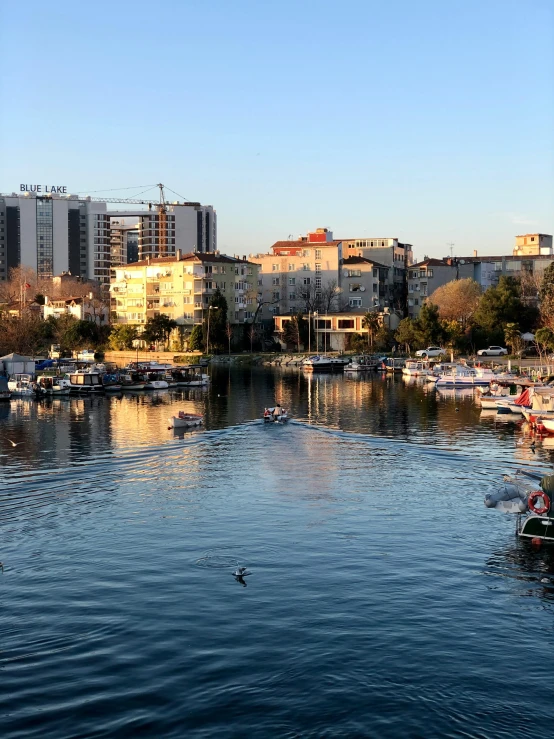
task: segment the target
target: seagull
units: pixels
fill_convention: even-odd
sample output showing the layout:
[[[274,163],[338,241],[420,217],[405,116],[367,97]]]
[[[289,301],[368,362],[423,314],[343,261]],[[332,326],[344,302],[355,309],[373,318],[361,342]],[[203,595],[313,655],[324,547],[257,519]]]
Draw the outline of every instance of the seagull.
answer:
[[[17,442],[17,443],[13,441],[7,437],[5,437],[11,444],[14,448],[23,443],[24,442]]]
[[[237,567],[236,571],[232,574],[237,578],[241,578],[250,574],[252,573],[248,572],[246,567]]]

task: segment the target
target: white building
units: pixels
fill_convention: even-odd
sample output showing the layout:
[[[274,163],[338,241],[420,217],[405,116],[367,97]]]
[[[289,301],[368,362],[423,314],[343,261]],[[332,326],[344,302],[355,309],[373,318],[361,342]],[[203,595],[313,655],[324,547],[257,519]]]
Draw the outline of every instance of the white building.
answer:
[[[87,320],[96,323],[100,325],[105,324],[109,321],[109,307],[95,298],[92,292],[87,296],[78,296],[59,299],[55,299],[45,298],[45,303],[43,307],[43,316],[45,319],[51,316],[58,318],[63,315],[71,315],[78,320]]]

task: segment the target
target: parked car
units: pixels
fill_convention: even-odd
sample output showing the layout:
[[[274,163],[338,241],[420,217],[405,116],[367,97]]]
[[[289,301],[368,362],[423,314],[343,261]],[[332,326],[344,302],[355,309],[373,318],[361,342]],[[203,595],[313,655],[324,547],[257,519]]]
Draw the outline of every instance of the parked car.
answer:
[[[478,356],[502,356],[508,354],[508,350],[502,347],[498,346],[489,346],[488,348],[479,350],[477,353]]]
[[[416,356],[424,358],[430,358],[439,356],[445,353],[445,351],[443,348],[435,346],[430,346],[424,349],[416,351]]]
[[[537,349],[535,346],[531,345],[524,348],[517,352],[517,356],[521,358],[529,357],[533,357],[537,356]]]

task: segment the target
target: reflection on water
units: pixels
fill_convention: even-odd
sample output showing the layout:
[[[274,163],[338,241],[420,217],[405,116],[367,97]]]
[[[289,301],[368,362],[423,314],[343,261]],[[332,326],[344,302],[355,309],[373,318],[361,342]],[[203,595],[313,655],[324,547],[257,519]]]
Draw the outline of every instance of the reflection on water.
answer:
[[[0,411],[1,437],[0,539],[2,622],[0,713],[3,737],[60,739],[77,736],[148,737],[277,736],[420,736],[549,737],[553,694],[548,656],[554,646],[554,562],[548,550],[535,551],[514,537],[515,519],[486,510],[482,500],[505,472],[527,464],[547,469],[552,451],[538,446],[534,455],[518,421],[505,424],[483,417],[470,392],[440,394],[424,382],[406,384],[399,378],[312,377],[297,371],[213,369],[213,383],[207,390],[183,390],[110,397],[50,399],[39,403],[16,399]],[[178,410],[204,414],[206,427],[179,435],[167,428],[167,418]],[[262,409],[278,401],[289,409],[294,420],[283,426],[261,423]],[[252,575],[238,584],[232,572],[246,566]],[[527,695],[543,695],[530,712]],[[24,442],[13,449],[4,437]]]

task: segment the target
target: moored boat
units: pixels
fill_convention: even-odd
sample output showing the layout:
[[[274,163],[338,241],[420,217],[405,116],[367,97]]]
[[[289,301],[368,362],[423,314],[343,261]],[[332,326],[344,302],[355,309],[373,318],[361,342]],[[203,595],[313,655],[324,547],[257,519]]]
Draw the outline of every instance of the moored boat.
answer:
[[[12,396],[33,398],[37,396],[37,386],[30,374],[17,373],[10,377],[8,381],[8,387],[12,395]]]
[[[70,389],[71,393],[79,394],[83,393],[88,394],[101,394],[104,390],[100,372],[94,371],[80,371],[69,375]]]
[[[406,359],[405,365],[402,369],[402,374],[409,377],[426,377],[433,373],[429,361],[425,360]]]
[[[333,367],[330,357],[317,355],[304,360],[302,364],[303,369],[307,371],[332,371]]]

